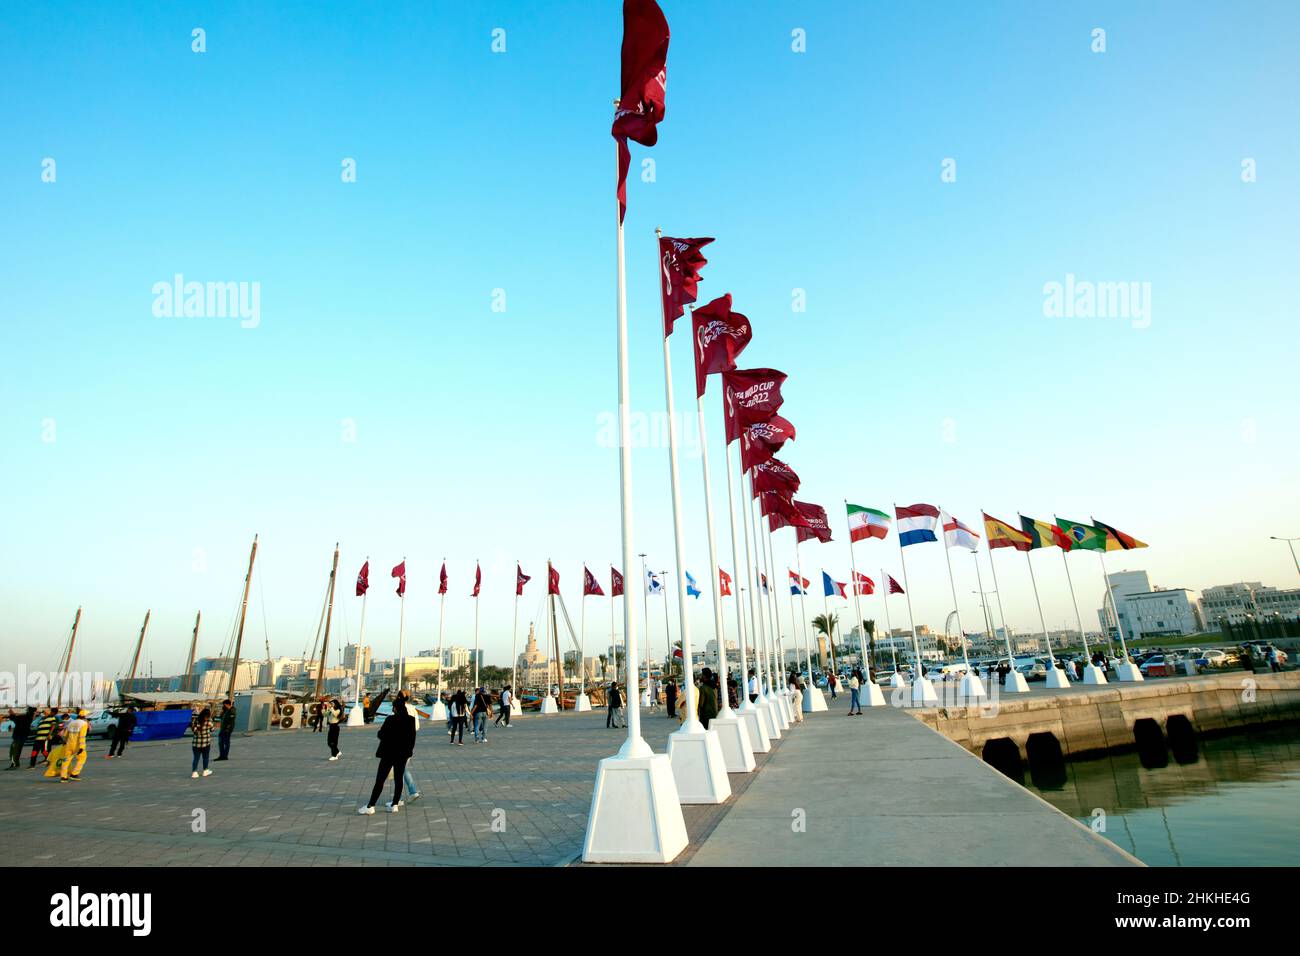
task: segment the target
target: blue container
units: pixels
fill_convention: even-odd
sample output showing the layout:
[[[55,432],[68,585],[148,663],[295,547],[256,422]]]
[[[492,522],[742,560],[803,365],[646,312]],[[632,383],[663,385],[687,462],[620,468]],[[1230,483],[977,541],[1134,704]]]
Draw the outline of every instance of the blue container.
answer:
[[[137,723],[132,735],[133,741],[144,741],[166,739],[178,739],[184,736],[189,727],[192,715],[188,709],[175,709],[177,710],[137,711]]]

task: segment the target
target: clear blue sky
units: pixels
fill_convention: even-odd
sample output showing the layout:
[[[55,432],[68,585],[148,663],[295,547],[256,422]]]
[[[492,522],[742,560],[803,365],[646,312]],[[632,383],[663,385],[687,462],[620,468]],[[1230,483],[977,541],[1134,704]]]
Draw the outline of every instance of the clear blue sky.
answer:
[[[154,610],[146,656],[159,674],[181,668],[195,609],[204,610],[203,654],[225,643],[253,532],[263,537],[247,642],[254,653],[297,654],[311,643],[334,541],[342,542],[343,625],[355,638],[360,604],[346,587],[367,554],[375,569],[366,636],[380,657],[396,653],[398,609],[386,571],[408,556],[407,648],[436,644],[435,573],[445,555],[453,573],[446,643],[472,643],[471,567],[483,560],[482,640],[490,663],[508,658],[514,558],[535,576],[520,618],[533,616],[548,555],[559,563],[576,623],[581,561],[601,570],[619,553],[616,451],[601,444],[600,417],[614,410],[614,145],[608,131],[618,81],[619,3],[7,4],[0,22],[4,137],[0,152],[0,472],[8,493],[0,561],[0,668],[51,666],[78,603],[86,607],[80,666],[116,673],[148,607]],[[653,230],[713,237],[701,297],[730,291],[757,331],[744,361],[789,372],[785,412],[800,432],[784,456],[804,477],[803,498],[828,506],[839,541],[803,547],[804,569],[849,578],[841,503],[936,502],[974,525],[980,514],[1099,517],[1152,544],[1112,568],[1146,568],[1159,585],[1198,588],[1243,578],[1295,586],[1289,555],[1268,535],[1300,535],[1295,379],[1300,61],[1294,56],[1300,11],[1293,3],[897,4],[664,1],[671,28],[667,117],[653,151],[635,147],[628,230],[633,405],[663,411]],[[227,318],[155,318],[152,287],[179,272],[191,280],[260,282],[261,325],[250,330]],[[1151,321],[1043,317],[1043,286],[1070,273],[1082,280],[1150,282]],[[665,450],[654,447],[634,453],[636,544],[660,569],[673,567]],[[952,601],[938,545],[908,549],[917,620],[940,628]],[[689,570],[707,580],[698,458],[683,458]],[[1011,625],[1038,627],[1022,559],[998,554]],[[1058,557],[1036,554],[1049,625],[1074,624]],[[1086,626],[1094,626],[1101,587],[1094,555],[1071,556]],[[967,630],[981,629],[969,556],[953,554]],[[693,424],[688,338],[673,338],[680,409]],[[893,537],[858,547],[861,568],[899,567]],[[589,644],[604,644],[609,605],[590,601]],[[708,396],[715,472],[720,472],[717,384]],[[696,642],[709,638],[708,598],[693,606]],[[654,604],[650,634],[662,652],[662,607]],[[636,178],[644,157],[657,160],[655,183]],[[192,28],[206,29],[207,53],[191,52]],[[1107,30],[1107,52],[1091,52],[1093,27]],[[792,29],[806,30],[807,53],[791,52]],[[495,27],[506,29],[507,53],[490,51]],[[1258,182],[1241,182],[1244,158],[1257,161]],[[57,182],[40,181],[44,158],[57,161]],[[807,290],[807,312],[791,311],[794,288]],[[957,182],[939,180],[947,157],[957,160]],[[342,420],[356,421],[356,442],[341,441]],[[492,312],[493,289],[506,290],[506,312]],[[350,156],[359,181],[339,181]]]

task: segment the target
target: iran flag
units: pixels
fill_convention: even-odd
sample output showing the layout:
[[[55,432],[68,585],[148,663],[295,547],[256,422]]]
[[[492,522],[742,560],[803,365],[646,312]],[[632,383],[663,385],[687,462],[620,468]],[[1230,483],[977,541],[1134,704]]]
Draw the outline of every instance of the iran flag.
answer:
[[[853,504],[847,504],[848,520],[850,531],[850,539],[854,542],[873,537],[884,539],[887,535],[891,520],[887,514],[883,512]]]

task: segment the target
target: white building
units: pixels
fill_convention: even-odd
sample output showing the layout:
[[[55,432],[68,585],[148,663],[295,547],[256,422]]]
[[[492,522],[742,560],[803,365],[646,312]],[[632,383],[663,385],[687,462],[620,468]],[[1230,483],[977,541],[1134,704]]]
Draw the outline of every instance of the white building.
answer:
[[[1205,630],[1194,594],[1186,589],[1153,588],[1145,571],[1127,571],[1108,574],[1111,594],[1103,594],[1102,607],[1096,612],[1103,632],[1117,638],[1116,612],[1126,640],[1133,640],[1145,636],[1164,636],[1194,634]]]
[[[370,646],[362,646],[355,644],[348,644],[343,649],[342,663],[344,668],[350,671],[358,671],[365,674],[370,668],[372,657],[372,650]]]
[[[1242,582],[1212,587],[1203,590],[1200,603],[1202,616],[1207,626],[1216,626],[1224,622],[1234,625],[1245,624],[1252,620],[1264,621],[1277,619],[1292,620],[1300,618],[1300,589],[1290,589],[1282,590],[1265,586],[1258,582]]]

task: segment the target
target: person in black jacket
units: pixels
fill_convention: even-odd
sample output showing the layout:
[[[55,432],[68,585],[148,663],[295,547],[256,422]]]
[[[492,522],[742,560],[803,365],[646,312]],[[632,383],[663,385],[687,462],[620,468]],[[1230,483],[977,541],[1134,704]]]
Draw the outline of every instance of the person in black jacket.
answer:
[[[400,810],[405,767],[413,752],[416,735],[415,719],[407,710],[404,695],[398,695],[393,701],[392,712],[384,721],[378,733],[379,745],[376,752],[379,762],[376,778],[368,804],[359,808],[359,814],[373,815],[389,772],[394,775],[394,792],[392,801],[387,808],[391,814]]]
[[[107,759],[123,756],[125,747],[130,738],[137,723],[136,710],[134,706],[130,706],[126,711],[119,714]]]
[[[13,725],[10,753],[10,763],[6,769],[10,770],[19,768],[21,760],[22,751],[36,715],[36,710],[35,706],[28,706],[23,714],[19,714],[11,710],[10,715]]]

